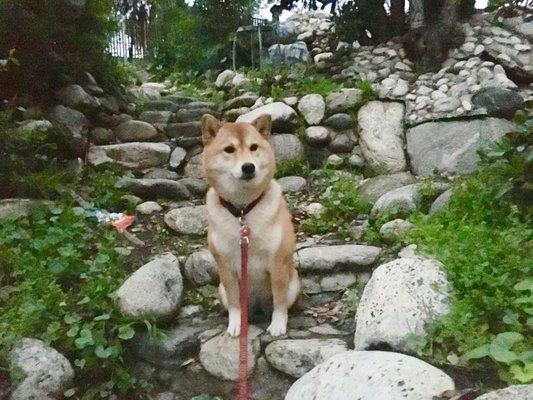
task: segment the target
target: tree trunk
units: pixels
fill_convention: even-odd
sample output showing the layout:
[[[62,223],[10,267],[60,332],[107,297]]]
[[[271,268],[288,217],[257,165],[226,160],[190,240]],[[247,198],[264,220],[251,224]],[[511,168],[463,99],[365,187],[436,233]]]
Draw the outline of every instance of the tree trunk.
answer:
[[[423,0],[411,1],[411,6],[414,7],[411,11],[411,19],[410,21],[411,29],[404,39],[404,47],[408,55],[418,66],[424,70],[438,70],[443,62],[448,58],[448,51],[452,48],[457,47],[463,43],[464,39],[464,34],[461,27],[458,23],[459,15],[459,10],[462,0],[443,0],[441,4],[437,3],[428,2],[427,7],[438,5],[436,14],[434,7],[429,13],[427,8],[422,8],[422,13],[426,15],[420,27],[420,11],[418,7],[423,6]]]
[[[405,25],[405,0],[391,0],[391,21],[392,31],[394,35],[399,35],[404,33]]]
[[[424,26],[425,17],[424,8],[424,0],[410,0],[409,14],[410,28],[412,30],[418,29]]]

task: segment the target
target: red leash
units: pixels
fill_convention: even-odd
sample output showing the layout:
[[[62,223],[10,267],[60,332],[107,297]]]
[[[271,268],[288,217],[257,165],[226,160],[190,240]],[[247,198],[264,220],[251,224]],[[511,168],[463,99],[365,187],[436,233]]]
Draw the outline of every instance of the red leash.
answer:
[[[248,260],[248,250],[250,230],[246,223],[244,216],[239,217],[240,229],[241,270],[241,276],[239,288],[239,296],[241,312],[239,346],[239,359],[238,382],[238,389],[237,400],[249,400],[248,371],[248,272],[247,268]]]

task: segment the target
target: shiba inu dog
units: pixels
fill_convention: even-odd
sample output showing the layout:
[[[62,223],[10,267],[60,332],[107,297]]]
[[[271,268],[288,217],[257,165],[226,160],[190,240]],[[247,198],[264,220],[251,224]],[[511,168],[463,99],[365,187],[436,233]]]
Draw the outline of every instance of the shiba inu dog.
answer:
[[[298,298],[300,287],[297,271],[293,266],[293,253],[295,245],[295,234],[280,185],[273,179],[276,167],[274,153],[267,140],[270,136],[272,123],[270,115],[262,115],[251,123],[223,123],[210,115],[204,115],[201,120],[202,126],[202,138],[204,145],[203,158],[205,177],[210,187],[206,200],[208,212],[208,246],[217,264],[220,278],[219,293],[221,301],[228,311],[229,318],[227,331],[232,336],[240,336],[239,280],[241,268],[239,222],[239,217],[243,215],[250,230],[248,271],[249,281],[249,304],[251,311],[258,305],[265,311],[272,311],[272,319],[267,331],[273,336],[286,334],[288,311]]]

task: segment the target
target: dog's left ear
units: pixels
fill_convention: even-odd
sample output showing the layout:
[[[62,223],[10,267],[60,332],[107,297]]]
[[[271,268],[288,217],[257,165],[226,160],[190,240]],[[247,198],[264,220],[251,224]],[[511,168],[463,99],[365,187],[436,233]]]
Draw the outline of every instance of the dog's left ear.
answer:
[[[253,121],[251,123],[256,129],[265,139],[269,139],[271,135],[272,121],[272,117],[268,114],[264,114],[258,117]]]
[[[201,119],[202,135],[202,140],[205,146],[215,137],[222,124],[213,116],[209,114],[204,114]]]

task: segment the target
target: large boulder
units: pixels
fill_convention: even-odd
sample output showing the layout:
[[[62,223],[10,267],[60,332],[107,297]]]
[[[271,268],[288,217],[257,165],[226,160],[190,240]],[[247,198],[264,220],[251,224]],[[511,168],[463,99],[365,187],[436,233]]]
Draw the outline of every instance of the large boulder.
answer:
[[[188,207],[182,207],[171,210],[165,214],[164,220],[168,227],[179,233],[200,235],[206,232],[207,226],[207,211],[206,206],[192,206]]]
[[[258,117],[264,114],[269,114],[272,118],[272,127],[274,132],[283,132],[284,130],[291,129],[296,117],[296,113],[293,108],[282,102],[275,102],[257,108],[252,111],[237,118],[236,122],[244,122],[251,123]]]
[[[208,249],[201,249],[191,254],[187,259],[184,266],[184,273],[190,283],[197,286],[216,283],[218,276],[218,271],[216,263],[211,253]]]
[[[313,369],[295,382],[286,395],[285,400],[316,400],[320,399],[335,400],[432,400],[448,390],[454,390],[454,381],[443,372],[419,359],[398,353],[375,351],[347,351],[336,355]]]
[[[141,319],[167,320],[176,316],[180,307],[183,289],[183,282],[178,259],[172,253],[166,253],[157,257],[134,272],[122,285],[117,292],[117,300],[121,311],[126,315]]]
[[[357,270],[370,266],[374,263],[381,252],[380,248],[373,246],[348,244],[346,245],[318,246],[305,248],[298,250],[295,256],[295,262],[299,264],[302,271],[327,271],[332,272],[342,269]]]
[[[365,287],[363,294],[357,309],[354,342],[355,350],[361,350],[384,344],[403,352],[416,351],[416,346],[413,338],[426,335],[426,326],[449,311],[449,302],[451,294],[451,287],[446,277],[442,264],[437,261],[418,257],[398,259],[382,265],[374,271],[370,280]]]
[[[297,378],[300,377],[317,365],[327,360],[338,353],[344,352],[348,349],[346,344],[343,340],[337,339],[288,339],[286,340],[277,340],[268,344],[265,350],[265,355],[270,364],[278,370]]]
[[[83,113],[73,109],[65,107],[61,105],[56,105],[51,111],[49,115],[49,119],[52,124],[55,127],[65,135],[71,137],[78,137],[85,136],[88,132],[90,123]]]
[[[16,398],[23,399],[28,399],[32,398],[31,394],[38,393],[45,396],[58,397],[72,385],[74,377],[74,371],[68,359],[54,349],[50,347],[40,340],[35,339],[25,338],[20,341],[12,350],[9,357],[9,371],[11,379],[17,393]]]
[[[493,143],[498,141],[507,133],[517,129],[516,125],[506,120],[494,118],[488,118],[465,121],[430,122],[413,127],[406,133],[407,147],[413,173],[422,176],[430,176],[435,172],[449,175],[464,174],[476,171],[479,158],[477,152],[481,149],[485,149]]]
[[[88,94],[80,85],[73,84],[61,89],[58,93],[58,97],[61,102],[66,106],[71,108],[76,109],[82,112],[92,112],[100,107],[100,102],[94,97]]]
[[[515,385],[487,393],[477,398],[477,400],[533,400],[533,383],[528,385]]]
[[[326,97],[326,102],[327,108],[331,113],[335,113],[349,111],[353,111],[355,106],[359,104],[363,99],[363,91],[359,89],[351,88],[347,89],[341,89],[340,91],[331,93]]]
[[[300,140],[296,135],[290,134],[277,134],[279,135],[274,135],[270,138],[269,142],[274,152],[277,163],[296,161],[304,159],[305,156],[304,147]]]
[[[298,104],[298,109],[305,119],[309,125],[316,125],[320,123],[325,114],[325,104],[324,100],[322,96],[318,94],[308,94],[301,98]]]
[[[239,356],[239,338],[232,337],[225,332],[216,336],[204,343],[201,347],[199,358],[202,365],[211,375],[222,379],[236,381],[238,376]],[[260,341],[258,336],[262,333],[262,329],[250,324],[248,334],[248,373],[251,374],[255,367],[256,361],[260,353]]]
[[[122,177],[117,183],[118,187],[130,192],[135,195],[145,199],[150,199],[165,198],[177,200],[186,200],[191,198],[192,196],[188,189],[182,182],[169,179],[143,179],[126,177]]]
[[[379,175],[362,181],[359,187],[359,193],[362,198],[372,203],[374,203],[382,196],[386,193],[398,188],[415,183],[416,179],[413,175],[408,172],[401,172],[396,174],[386,175]]]
[[[520,94],[513,90],[495,87],[487,87],[479,90],[472,97],[472,104],[477,107],[482,107],[486,109],[489,115],[492,115],[505,118],[512,118],[517,111],[524,108],[525,104],[524,100]]]
[[[157,138],[158,134],[156,129],[154,126],[147,122],[135,120],[130,120],[120,124],[115,130],[115,133],[118,139],[123,142],[136,142],[151,141]]]
[[[400,172],[406,168],[406,161],[404,151],[403,131],[404,105],[400,103],[390,102],[371,101],[362,107],[358,112],[359,134],[359,144],[365,158],[374,169],[391,173]]]
[[[107,163],[114,163],[122,165],[128,168],[137,169],[144,169],[162,166],[168,162],[171,150],[168,145],[161,143],[146,143],[136,142],[130,143],[100,146],[90,146],[87,158],[89,164],[96,166]]]

